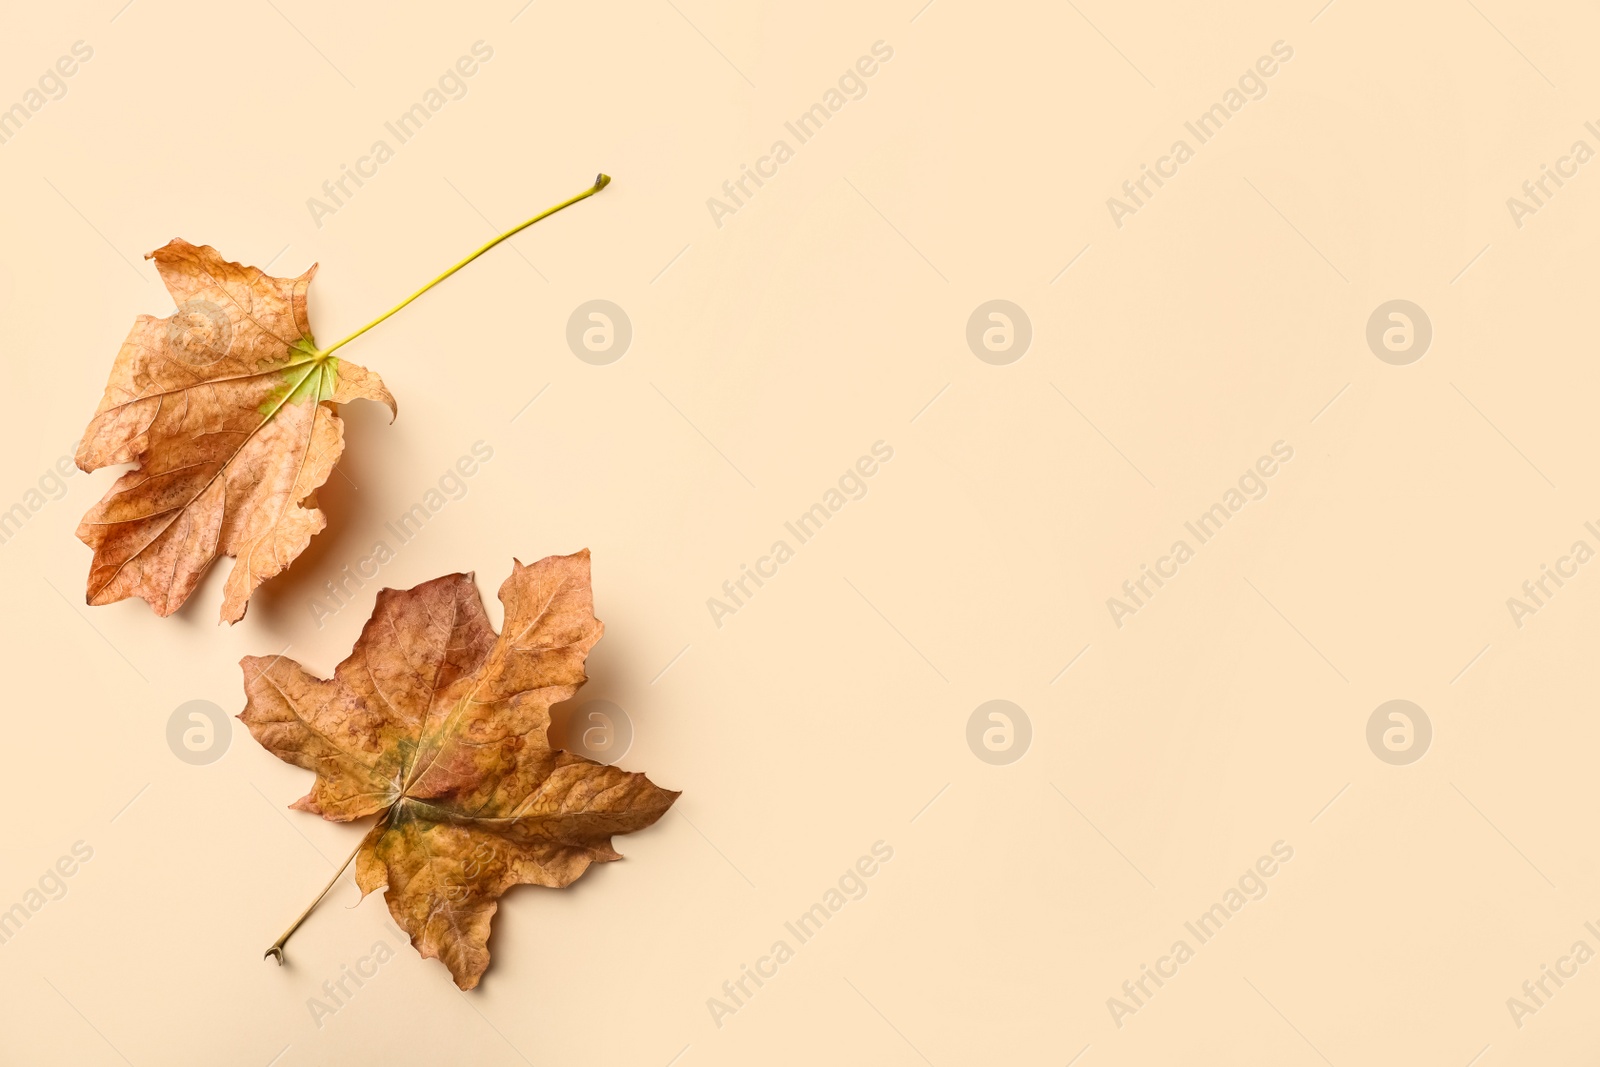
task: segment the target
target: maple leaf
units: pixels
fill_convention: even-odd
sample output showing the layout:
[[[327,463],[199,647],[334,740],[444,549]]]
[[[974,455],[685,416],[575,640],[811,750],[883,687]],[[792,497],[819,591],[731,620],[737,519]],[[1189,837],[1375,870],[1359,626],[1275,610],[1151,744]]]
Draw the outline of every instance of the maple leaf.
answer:
[[[94,550],[86,597],[91,605],[142,596],[161,617],[178,610],[219,552],[237,558],[226,584],[222,618],[232,623],[242,617],[253,589],[288,566],[327,523],[314,498],[343,451],[342,423],[333,405],[359,398],[378,400],[394,411],[396,403],[377,375],[319,351],[308,326],[306,295],[316,265],[296,279],[278,278],[224,259],[215,249],[176,240],[149,254],[179,308],[168,318],[140,315],[117,356],[99,406],[81,440],[75,460],[83,471],[136,462],[83,518],[76,535]]]
[[[176,240],[150,254],[178,310],[164,320],[141,314],[119,352],[101,401],[78,446],[76,464],[86,472],[114,464],[136,463],[83,518],[76,533],[93,551],[86,601],[94,606],[140,596],[163,618],[180,609],[218,553],[234,557],[220,616],[230,624],[243,617],[254,588],[287,568],[327,524],[315,498],[343,451],[343,431],[336,405],[359,399],[379,400],[395,412],[395,401],[376,374],[333,354],[493,247],[529,226],[602,190],[611,180],[601,173],[591,187],[490,240],[385,313],[331,346],[319,349],[312,336],[305,299],[316,265],[297,278],[278,278],[224,259],[215,249]]]
[[[287,658],[244,657],[246,707],[240,717],[260,744],[283,760],[316,773],[314,785],[293,807],[339,823],[379,815],[353,855],[362,896],[385,886],[388,909],[423,957],[441,959],[461,989],[473,989],[489,962],[487,939],[500,896],[517,883],[567,887],[593,863],[620,859],[609,838],[651,826],[679,795],[632,773],[549,747],[550,705],[571,698],[586,678],[583,661],[604,630],[593,613],[589,552],[523,564],[517,561],[499,593],[505,615],[501,634],[493,632],[471,574],[451,574],[401,592],[385,588],[349,657],[324,681]],[[299,921],[267,952],[278,958]]]

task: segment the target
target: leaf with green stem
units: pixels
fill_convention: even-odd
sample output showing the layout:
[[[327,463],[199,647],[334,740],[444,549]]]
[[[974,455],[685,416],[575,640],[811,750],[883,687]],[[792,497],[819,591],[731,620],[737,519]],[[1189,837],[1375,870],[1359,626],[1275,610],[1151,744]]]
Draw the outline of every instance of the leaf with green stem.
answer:
[[[234,556],[220,615],[230,623],[242,618],[254,589],[289,566],[327,522],[315,499],[344,449],[338,405],[357,399],[379,400],[395,412],[396,403],[378,375],[332,354],[385,320],[484,253],[535,223],[598,192],[611,181],[602,173],[591,187],[493,238],[369,323],[324,349],[314,342],[308,317],[307,294],[316,265],[297,278],[279,278],[225,259],[213,248],[176,240],[150,254],[178,309],[168,318],[140,315],[118,354],[99,405],[81,440],[75,461],[84,471],[133,462],[82,520],[76,535],[94,550],[85,597],[93,605],[141,596],[162,617],[181,608],[217,555]]]

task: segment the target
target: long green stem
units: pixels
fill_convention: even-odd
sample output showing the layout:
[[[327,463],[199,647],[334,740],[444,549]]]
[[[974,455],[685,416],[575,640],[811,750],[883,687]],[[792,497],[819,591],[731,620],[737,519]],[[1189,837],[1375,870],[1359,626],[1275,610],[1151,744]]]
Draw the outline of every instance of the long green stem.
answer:
[[[595,194],[610,183],[610,177],[602,173],[598,175],[593,185],[579,194],[551,207],[492,239],[434,278],[382,315],[330,346],[321,350],[320,354],[325,357],[384,321],[486,252],[535,223]]]
[[[356,848],[339,868],[313,901],[265,953],[263,959],[274,956],[281,967],[284,963],[284,948],[287,941],[334,886],[356,856],[361,846],[359,842]]]

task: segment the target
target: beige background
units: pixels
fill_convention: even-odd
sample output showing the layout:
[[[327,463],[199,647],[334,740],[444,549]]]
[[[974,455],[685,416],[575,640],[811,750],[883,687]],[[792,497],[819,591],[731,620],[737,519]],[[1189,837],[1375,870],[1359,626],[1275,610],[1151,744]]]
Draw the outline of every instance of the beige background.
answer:
[[[611,189],[518,237],[342,353],[382,374],[401,404],[393,426],[371,405],[347,409],[349,451],[322,497],[331,526],[233,629],[215,626],[225,564],[167,621],[139,602],[83,606],[88,553],[71,531],[113,476],[77,474],[4,545],[8,838],[0,864],[0,909],[17,902],[80,839],[94,856],[0,951],[0,1060],[32,1064],[976,1064],[1576,1064],[1594,1061],[1600,963],[1591,962],[1518,1026],[1506,1002],[1600,923],[1593,778],[1600,564],[1590,564],[1517,628],[1505,603],[1599,521],[1592,308],[1600,177],[1591,163],[1518,228],[1505,203],[1600,119],[1593,9],[1484,0],[1228,4],[718,3],[355,5],[100,0],[5,7],[0,107],[82,39],[95,54],[0,152],[9,415],[0,431],[0,508],[16,504],[78,437],[133,317],[172,309],[143,253],[178,235],[288,275],[320,260],[311,319],[325,341],[356,327],[491,234],[611,173]],[[685,792],[674,812],[569,891],[514,890],[496,918],[492,969],[472,996],[405,947],[320,1027],[307,1000],[395,932],[346,879],[293,940],[285,970],[259,957],[352,847],[360,831],[285,810],[310,781],[236,729],[221,760],[191,767],[167,748],[167,719],[186,700],[242,708],[238,657],[282,651],[326,672],[348,651],[378,589],[472,568],[490,598],[511,563],[588,545],[606,631],[582,695],[624,707],[636,737],[621,764]],[[309,603],[478,439],[495,457],[356,600],[319,628]],[[895,458],[736,615],[715,627],[705,604],[880,439]],[[1105,604],[1280,439],[1295,458],[1121,629]],[[1119,230],[1105,203],[1281,39],[1294,59]],[[305,205],[480,39],[495,58],[320,229]],[[880,839],[895,858],[720,1028],[706,1005]],[[1280,840],[1294,860],[1120,1028],[1106,1005]],[[894,57],[720,229],[705,205],[881,39]],[[567,316],[596,297],[625,308],[635,339],[620,362],[594,367],[567,349]],[[1435,338],[1420,362],[1393,367],[1367,348],[1367,317],[1392,298],[1425,308]],[[990,298],[1024,308],[1035,336],[1023,359],[995,367],[968,349],[967,318]],[[1418,703],[1435,734],[1423,759],[1395,767],[1368,750],[1367,719],[1391,698]],[[993,767],[968,750],[967,719],[991,698],[1023,707],[1034,732],[1023,759]]]

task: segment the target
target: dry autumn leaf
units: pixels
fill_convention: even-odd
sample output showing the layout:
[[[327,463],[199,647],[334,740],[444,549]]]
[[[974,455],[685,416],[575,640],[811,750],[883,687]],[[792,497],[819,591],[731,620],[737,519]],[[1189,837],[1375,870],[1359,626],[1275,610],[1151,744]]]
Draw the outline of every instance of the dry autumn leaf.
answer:
[[[163,617],[182,605],[217,554],[237,559],[226,583],[222,618],[232,623],[242,617],[254,588],[289,565],[327,523],[314,497],[344,450],[342,423],[333,405],[360,398],[382,401],[394,412],[395,402],[377,375],[318,350],[307,317],[307,290],[317,267],[294,279],[272,277],[255,268],[225,261],[213,248],[175,240],[150,255],[179,308],[167,319],[140,315],[118,355],[100,404],[79,445],[75,462],[84,472],[131,461],[136,463],[83,518],[76,535],[94,550],[86,598],[93,605],[141,596]]]
[[[337,822],[379,816],[352,856],[363,896],[385,885],[388,910],[424,958],[440,958],[462,990],[474,988],[487,965],[490,923],[502,894],[518,883],[565,888],[593,863],[619,859],[610,837],[653,825],[679,795],[634,774],[549,747],[550,705],[570,698],[585,680],[584,660],[604,629],[593,613],[588,550],[523,566],[519,561],[499,592],[505,615],[501,634],[493,632],[471,574],[450,574],[405,591],[384,589],[351,654],[323,681],[289,659],[250,656],[242,660],[248,704],[240,717],[260,743],[279,758],[317,773],[311,791],[291,807]],[[267,952],[282,961],[283,946],[310,909]]]
[[[355,399],[378,400],[395,412],[395,401],[377,375],[332,354],[498,243],[605,187],[610,179],[602,173],[592,187],[489,241],[377,319],[325,349],[312,338],[306,300],[315,265],[298,278],[278,278],[224,259],[215,249],[176,240],[150,254],[178,309],[168,318],[140,315],[118,354],[102,399],[80,442],[75,462],[86,473],[110,465],[135,463],[83,518],[76,533],[93,551],[86,601],[95,605],[141,596],[162,617],[180,608],[219,553],[236,560],[226,583],[221,617],[231,623],[242,618],[255,587],[288,567],[327,522],[315,499],[343,451],[342,423],[335,406]]]

